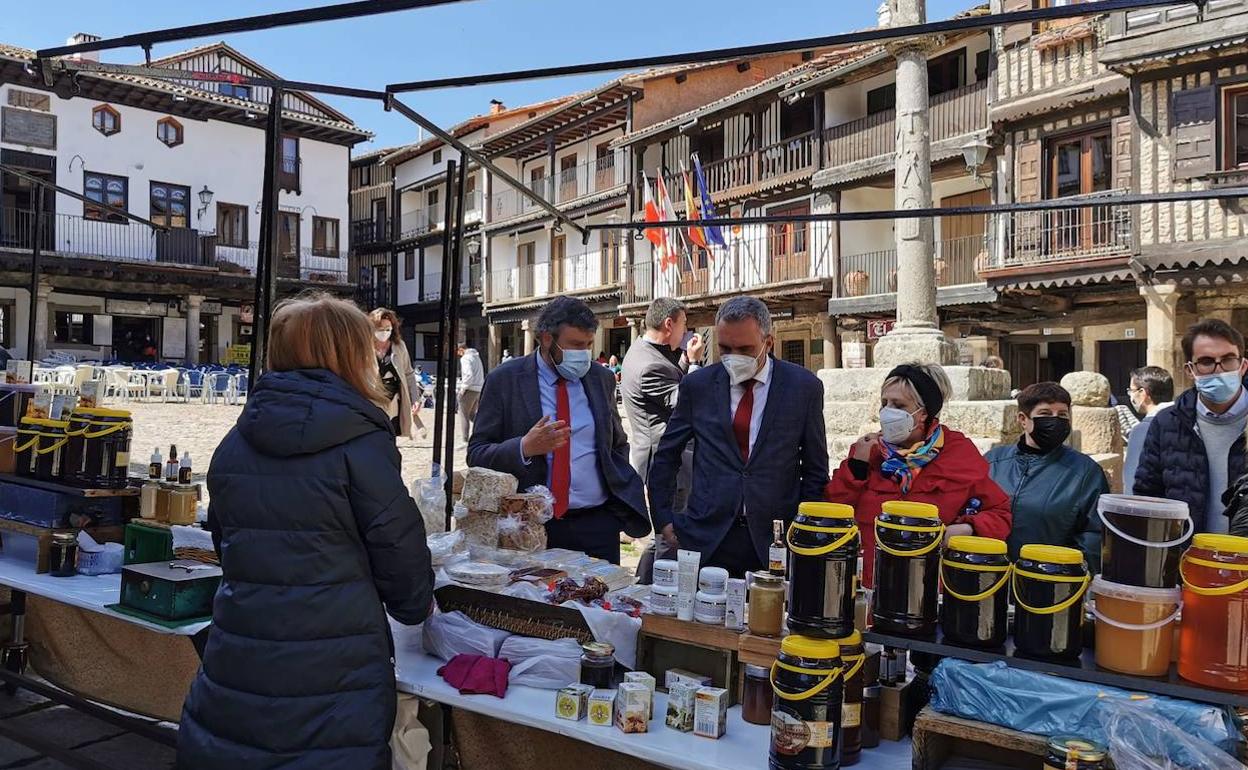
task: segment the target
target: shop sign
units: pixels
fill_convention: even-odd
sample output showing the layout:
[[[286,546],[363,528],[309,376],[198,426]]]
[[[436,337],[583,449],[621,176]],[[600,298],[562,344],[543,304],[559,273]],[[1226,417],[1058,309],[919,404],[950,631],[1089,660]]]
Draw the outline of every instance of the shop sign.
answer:
[[[895,325],[895,320],[869,320],[867,323],[867,333],[868,339],[879,339],[891,332]]]
[[[168,316],[169,306],[163,302],[152,303],[147,301],[112,299],[106,299],[105,310],[107,315],[134,316]]]
[[[201,315],[220,315],[222,312],[222,303],[218,301],[201,301],[200,308]],[[182,300],[179,304],[181,312],[186,313],[189,309],[189,305],[186,300]]]
[[[771,316],[773,320],[790,320],[794,318],[794,309],[790,306],[789,308],[775,309],[771,311]]]
[[[842,356],[844,368],[850,369],[867,368],[867,353],[868,347],[866,342],[844,342],[842,345]]]
[[[240,323],[254,323],[254,304],[244,304],[240,306],[239,319]]]
[[[226,364],[248,365],[250,363],[251,351],[251,344],[237,344],[226,349]]]

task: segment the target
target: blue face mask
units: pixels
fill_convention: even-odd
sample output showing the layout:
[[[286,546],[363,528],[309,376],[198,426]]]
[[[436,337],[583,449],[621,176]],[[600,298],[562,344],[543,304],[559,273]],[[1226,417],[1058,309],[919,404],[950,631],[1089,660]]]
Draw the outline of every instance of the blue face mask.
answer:
[[[1217,404],[1226,404],[1236,397],[1242,385],[1243,379],[1238,371],[1234,371],[1198,377],[1194,382],[1200,395],[1210,402]]]
[[[562,350],[562,361],[555,367],[562,378],[569,380],[581,380],[588,372],[592,362],[590,350],[566,350]]]

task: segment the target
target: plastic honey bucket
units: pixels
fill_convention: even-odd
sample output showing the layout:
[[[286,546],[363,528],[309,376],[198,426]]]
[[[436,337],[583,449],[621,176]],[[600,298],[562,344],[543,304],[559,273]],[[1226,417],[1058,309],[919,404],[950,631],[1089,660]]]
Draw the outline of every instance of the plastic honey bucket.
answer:
[[[1008,631],[1009,592],[1007,588],[1012,570],[1007,554],[1006,541],[974,536],[951,537],[945,548],[941,563],[941,579],[944,597],[941,605],[940,618],[944,639],[954,644],[988,647],[998,647],[1004,644]]]
[[[70,416],[70,450],[68,455],[74,480],[85,487],[110,489],[128,486],[129,456],[132,427],[131,412],[98,408],[78,408]]]
[[[874,630],[883,633],[917,636],[929,636],[935,633],[938,613],[938,578],[940,559],[939,549],[945,529],[936,506],[923,503],[903,501],[890,501],[883,503],[881,512],[875,521],[876,552],[874,556],[874,586],[872,616]]]
[[[844,767],[856,764],[860,758],[862,746],[863,707],[865,682],[865,644],[861,633],[856,630],[847,636],[836,640],[840,647],[842,663],[845,669],[843,674],[844,690],[842,715],[841,752],[840,765]]]
[[[833,503],[803,502],[787,532],[786,540],[789,552],[788,627],[790,633],[816,637],[837,638],[845,637],[854,631],[857,578],[857,561],[860,539],[852,506]]]
[[[1017,652],[1036,657],[1076,657],[1082,652],[1082,630],[1084,597],[1091,579],[1084,562],[1083,554],[1076,549],[1057,546],[1029,544],[1021,547],[1012,575],[1013,599],[1016,607],[1014,640]]]
[[[1248,692],[1248,538],[1215,534],[1198,534],[1182,559],[1180,568],[1184,614],[1180,630],[1178,673],[1183,678],[1209,687]]]
[[[1097,509],[1103,527],[1101,576],[1108,581],[1121,584],[1157,588],[1173,588],[1179,585],[1179,562],[1194,529],[1187,504],[1179,501],[1149,497],[1106,494],[1099,498]]]
[[[14,447],[15,463],[15,472],[22,476],[33,476],[35,467],[36,451],[39,440],[42,419],[30,417],[23,417],[17,430]]]
[[[769,770],[834,770],[839,767],[843,700],[843,671],[839,644],[832,640],[793,635],[783,639],[778,657],[771,669],[771,680],[775,698],[773,704]]]
[[[69,423],[65,421],[39,418],[24,418],[23,425],[32,424],[38,428],[32,448],[32,476],[43,480],[58,482],[63,480],[64,466],[63,462],[65,449],[69,439],[66,435]],[[19,434],[19,441],[23,440]]]
[[[1092,614],[1096,619],[1095,659],[1098,666],[1117,672],[1141,676],[1163,676],[1168,672],[1172,657],[1175,624],[1179,620],[1181,605],[1181,591],[1177,588],[1150,588],[1115,583],[1098,576],[1092,581],[1089,592],[1093,598]]]

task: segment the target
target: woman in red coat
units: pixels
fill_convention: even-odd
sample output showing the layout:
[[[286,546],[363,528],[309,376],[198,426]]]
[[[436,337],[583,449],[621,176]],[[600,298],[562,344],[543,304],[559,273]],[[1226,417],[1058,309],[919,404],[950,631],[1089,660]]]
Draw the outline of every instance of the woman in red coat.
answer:
[[[946,537],[969,534],[1006,540],[1011,528],[1010,498],[990,477],[988,465],[974,444],[963,434],[941,425],[938,419],[942,406],[952,390],[947,377],[939,365],[900,365],[890,372],[882,387],[880,417],[882,432],[865,435],[854,444],[848,457],[833,474],[826,488],[827,501],[853,505],[862,539],[865,587],[872,587],[875,550],[874,521],[885,501],[903,500],[933,504],[939,509],[941,519],[947,526]]]

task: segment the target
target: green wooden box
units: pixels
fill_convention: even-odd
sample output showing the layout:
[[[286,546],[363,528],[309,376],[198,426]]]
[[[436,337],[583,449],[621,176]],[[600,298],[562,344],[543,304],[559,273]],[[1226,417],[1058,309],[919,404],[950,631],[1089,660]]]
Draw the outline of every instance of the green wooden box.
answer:
[[[124,543],[124,564],[140,564],[173,560],[174,555],[171,531],[169,527],[138,521],[132,521],[125,526]]]
[[[176,560],[146,564],[134,564],[123,567],[120,604],[124,606],[156,617],[177,621],[211,616],[213,601],[222,573],[221,568],[190,560]]]

